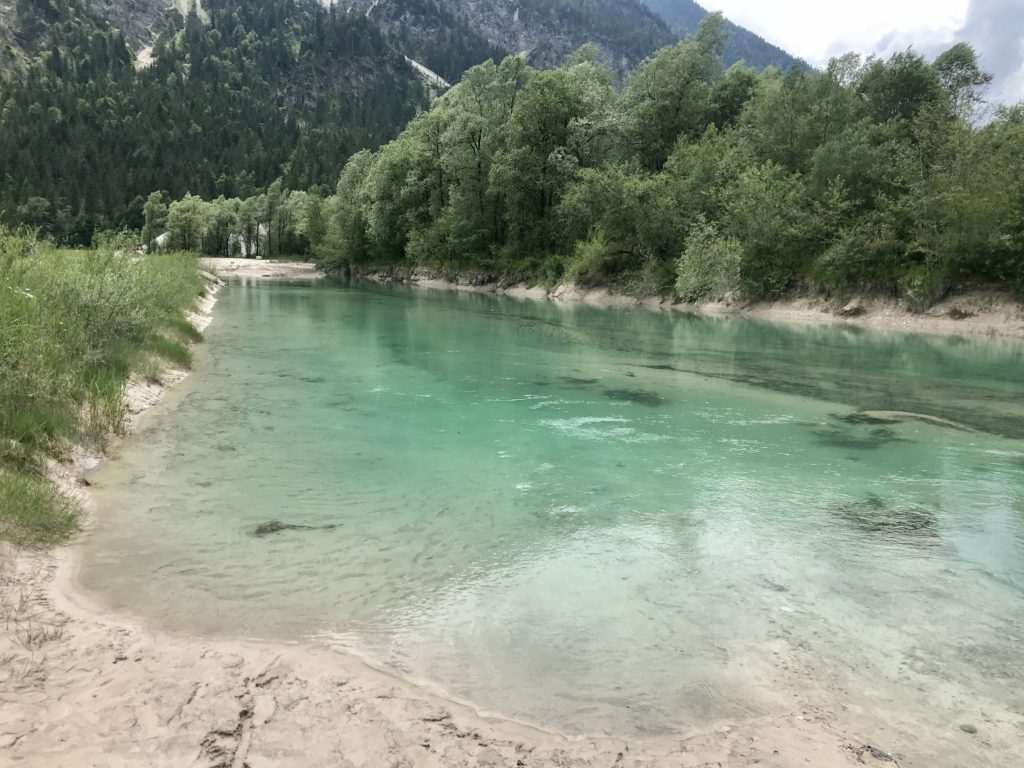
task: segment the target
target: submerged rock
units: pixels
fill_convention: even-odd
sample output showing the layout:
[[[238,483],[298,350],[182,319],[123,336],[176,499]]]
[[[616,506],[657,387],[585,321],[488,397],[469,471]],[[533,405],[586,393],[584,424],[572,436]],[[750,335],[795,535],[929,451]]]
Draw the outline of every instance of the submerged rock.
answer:
[[[938,535],[938,526],[934,514],[926,508],[915,505],[891,505],[883,498],[870,492],[863,500],[837,504],[831,509],[837,516],[864,533],[918,540],[934,540]]]
[[[900,423],[900,419],[893,417],[888,417],[875,414],[868,412],[854,412],[849,414],[830,414],[833,419],[852,425],[873,425],[877,426],[892,425]]]
[[[910,442],[889,429],[881,427],[873,429],[866,435],[862,433],[832,427],[813,431],[816,442],[826,447],[862,450],[875,450],[889,443]]]
[[[254,536],[261,537],[286,531],[305,530],[334,530],[339,527],[337,524],[329,524],[313,526],[309,525],[285,523],[280,521],[275,520],[258,525],[253,532]]]
[[[776,592],[783,593],[789,592],[789,589],[783,585],[779,584],[768,579],[764,577],[763,582],[765,587],[772,591]]]
[[[945,418],[922,413],[903,411],[862,411],[863,416],[878,419],[890,419],[898,421],[917,421],[935,426],[945,427],[961,431],[975,431],[970,426]]]
[[[604,393],[607,398],[612,400],[630,402],[639,405],[654,407],[664,405],[667,401],[664,397],[657,393],[649,390],[639,389],[607,389]]]

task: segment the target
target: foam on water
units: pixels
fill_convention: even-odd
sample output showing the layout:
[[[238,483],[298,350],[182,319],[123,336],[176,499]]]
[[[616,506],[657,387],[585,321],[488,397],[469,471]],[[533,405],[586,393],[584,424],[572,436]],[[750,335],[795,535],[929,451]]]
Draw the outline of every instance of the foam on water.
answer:
[[[85,544],[83,583],[98,599],[170,630],[286,639],[315,638],[353,649],[495,712],[575,732],[662,733],[712,725],[722,719],[828,711],[915,754],[921,765],[980,764],[957,724],[969,721],[984,730],[986,750],[1012,758],[1024,732],[1024,461],[1024,378],[1020,345],[898,337],[820,328],[804,329],[394,289],[260,284],[228,287],[189,379],[95,479],[100,522]],[[849,416],[858,410],[918,413],[966,424],[967,432],[912,420],[881,424]],[[256,536],[256,527],[272,520],[313,527]]]

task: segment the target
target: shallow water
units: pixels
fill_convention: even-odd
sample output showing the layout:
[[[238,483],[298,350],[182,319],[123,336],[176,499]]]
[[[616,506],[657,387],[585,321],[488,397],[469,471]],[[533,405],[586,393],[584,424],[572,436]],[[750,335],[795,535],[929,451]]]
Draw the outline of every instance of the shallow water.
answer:
[[[100,524],[85,546],[82,581],[101,602],[173,630],[289,639],[310,637],[356,650],[490,711],[570,731],[629,735],[674,732],[719,721],[817,709],[844,712],[903,736],[966,738],[956,724],[969,721],[996,732],[995,741],[1024,731],[1024,367],[1021,344],[884,335],[848,328],[801,328],[384,287],[234,283],[224,292],[191,376],[95,478]],[[860,410],[915,412],[956,422],[963,428],[853,415]],[[256,535],[257,526],[272,521],[311,527]]]

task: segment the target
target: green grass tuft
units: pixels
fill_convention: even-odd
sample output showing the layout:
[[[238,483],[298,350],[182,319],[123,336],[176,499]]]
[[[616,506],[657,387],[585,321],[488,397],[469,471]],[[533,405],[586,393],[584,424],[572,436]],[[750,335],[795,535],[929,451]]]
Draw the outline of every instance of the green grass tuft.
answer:
[[[39,541],[61,526],[47,521],[71,520],[65,501],[37,474],[46,456],[56,455],[71,443],[101,443],[109,434],[119,432],[125,422],[124,387],[132,373],[158,378],[160,360],[187,367],[192,363],[188,345],[203,337],[185,318],[205,288],[196,257],[186,254],[165,254],[137,257],[116,240],[90,251],[64,250],[0,228],[0,472],[4,485],[0,515],[0,537],[13,537],[17,531],[36,531]]]
[[[59,491],[53,483],[40,476],[16,471],[0,470],[0,538],[21,547],[32,548],[42,548],[64,543],[78,531],[81,512],[75,501]]]
[[[190,368],[192,364],[192,352],[186,344],[160,335],[154,335],[147,340],[146,348],[163,359],[184,368]]]
[[[204,339],[203,333],[196,328],[186,318],[180,317],[169,320],[166,325],[167,329],[184,341],[192,343],[201,343]]]

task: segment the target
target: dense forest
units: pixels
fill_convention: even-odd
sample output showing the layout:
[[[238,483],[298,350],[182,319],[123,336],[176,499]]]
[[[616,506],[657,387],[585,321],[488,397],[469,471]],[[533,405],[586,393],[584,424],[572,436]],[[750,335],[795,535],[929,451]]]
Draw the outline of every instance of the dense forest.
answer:
[[[882,61],[849,55],[832,61],[824,71],[722,68],[726,31],[721,16],[710,16],[694,36],[653,56],[617,91],[613,72],[598,62],[595,50],[585,47],[556,70],[536,71],[515,56],[469,69],[461,83],[416,117],[399,138],[375,151],[358,152],[345,164],[333,195],[287,191],[279,180],[266,194],[244,201],[187,199],[170,205],[166,222],[176,246],[228,252],[231,230],[268,231],[263,253],[308,249],[326,269],[358,270],[422,265],[512,279],[618,285],[638,292],[675,293],[683,299],[772,298],[795,289],[839,294],[868,291],[906,297],[912,306],[924,307],[954,286],[976,283],[1024,288],[1024,106],[1001,109],[984,124],[978,118],[988,77],[970,47],[960,43],[930,62],[909,50]],[[154,200],[155,220],[163,223],[164,201]],[[202,225],[227,217],[228,227]]]
[[[246,0],[206,0],[203,21],[194,8],[185,18],[170,10],[164,32],[156,39],[149,66],[137,70],[122,33],[93,14],[84,0],[19,0],[20,26],[38,38],[39,54],[0,85],[0,207],[8,224],[28,225],[64,243],[89,243],[94,230],[116,227],[141,228],[145,196],[158,188],[177,198],[187,193],[248,196],[281,174],[292,187],[303,187],[335,180],[339,159],[387,140],[426,103],[426,91],[404,59],[386,44],[379,29],[363,16],[310,0],[271,0],[257,5]]]
[[[62,244],[89,244],[97,230],[143,228],[145,200],[154,189],[175,200],[190,192],[206,198],[251,198],[280,176],[287,188],[333,187],[345,158],[394,138],[418,110],[425,108],[433,85],[425,84],[406,58],[420,62],[455,83],[468,67],[489,59],[498,60],[525,43],[536,45],[527,52],[527,61],[555,65],[582,40],[595,40],[619,76],[672,38],[667,26],[638,0],[533,0],[515,5],[479,5],[461,0],[354,0],[350,5],[313,0],[207,0],[184,16],[156,1],[18,0],[0,8],[0,224],[30,227]],[[154,43],[136,55],[130,46]]]

